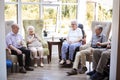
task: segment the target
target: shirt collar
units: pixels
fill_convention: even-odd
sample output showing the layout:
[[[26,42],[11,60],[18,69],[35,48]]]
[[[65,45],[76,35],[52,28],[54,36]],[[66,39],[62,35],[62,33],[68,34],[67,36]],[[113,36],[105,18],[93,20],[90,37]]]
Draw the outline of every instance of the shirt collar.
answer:
[[[96,36],[101,37],[102,36],[102,32],[100,35],[96,35]]]
[[[11,34],[14,36],[18,35],[16,34],[11,31]]]

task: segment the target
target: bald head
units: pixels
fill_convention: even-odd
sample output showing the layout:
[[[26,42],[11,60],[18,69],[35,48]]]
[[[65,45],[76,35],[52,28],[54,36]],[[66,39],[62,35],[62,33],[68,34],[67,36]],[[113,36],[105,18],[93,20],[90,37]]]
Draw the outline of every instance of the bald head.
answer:
[[[17,34],[19,30],[19,28],[18,24],[15,24],[15,23],[11,25],[12,31],[14,34]]]

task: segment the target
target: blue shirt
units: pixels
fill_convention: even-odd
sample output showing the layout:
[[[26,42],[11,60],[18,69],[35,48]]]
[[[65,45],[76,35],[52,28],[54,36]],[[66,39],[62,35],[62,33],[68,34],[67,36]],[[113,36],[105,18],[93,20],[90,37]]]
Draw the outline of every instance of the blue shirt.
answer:
[[[17,48],[21,48],[22,46],[20,43],[20,41],[23,41],[23,37],[19,34],[14,34],[13,32],[9,32],[11,33],[8,33],[6,37],[6,43],[8,48],[10,44],[11,45]]]
[[[98,42],[102,43],[107,41],[106,38],[107,37],[103,34],[97,35],[95,34],[92,36],[91,47],[95,48],[100,46],[95,45],[98,43],[96,42]]]

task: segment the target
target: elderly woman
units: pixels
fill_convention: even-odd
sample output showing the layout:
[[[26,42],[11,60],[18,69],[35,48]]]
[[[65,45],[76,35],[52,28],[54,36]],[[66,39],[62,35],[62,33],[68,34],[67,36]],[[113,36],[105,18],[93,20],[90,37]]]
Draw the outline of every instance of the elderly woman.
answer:
[[[71,24],[71,28],[68,34],[67,38],[65,42],[63,42],[61,51],[62,53],[62,61],[61,59],[60,64],[64,64],[66,61],[66,64],[71,64],[71,61],[73,61],[73,58],[74,52],[77,46],[78,48],[81,44],[81,42],[83,35],[82,37],[82,32],[80,28],[77,27],[77,22],[76,21],[72,21]],[[66,57],[66,54],[68,51],[69,49],[69,56],[67,61]]]
[[[36,36],[35,32],[35,28],[33,26],[29,26],[28,29],[28,33],[29,33],[27,37],[27,41],[28,47],[31,51],[34,58],[34,66],[37,67],[38,66],[37,64],[37,60],[39,57],[40,61],[40,66],[43,67],[44,66],[43,61],[43,48],[41,42],[41,40]]]

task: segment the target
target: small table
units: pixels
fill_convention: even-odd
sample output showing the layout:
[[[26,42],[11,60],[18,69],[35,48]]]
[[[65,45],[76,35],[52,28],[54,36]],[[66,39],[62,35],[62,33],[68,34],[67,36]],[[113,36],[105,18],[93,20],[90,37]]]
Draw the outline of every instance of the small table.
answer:
[[[61,52],[62,42],[58,41],[47,41],[48,43],[49,53],[48,58],[51,63],[52,53],[52,45],[58,45],[58,49],[59,59],[61,59]]]

